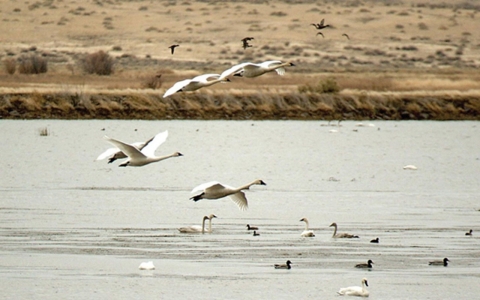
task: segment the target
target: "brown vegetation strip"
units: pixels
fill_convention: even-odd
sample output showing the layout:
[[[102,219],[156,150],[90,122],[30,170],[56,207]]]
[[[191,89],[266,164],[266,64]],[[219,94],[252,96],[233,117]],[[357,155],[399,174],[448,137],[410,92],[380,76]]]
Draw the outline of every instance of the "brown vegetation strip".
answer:
[[[336,120],[340,119],[349,120],[373,119],[396,120],[480,120],[480,96],[476,93],[426,94],[404,93],[347,93],[329,94],[307,93],[254,93],[250,94],[220,93],[200,93],[180,94],[164,99],[159,94],[152,94],[127,92],[125,93],[97,93],[93,94],[73,93],[5,93],[0,95],[0,117],[6,119],[180,119],[213,120],[217,119],[236,120]]]

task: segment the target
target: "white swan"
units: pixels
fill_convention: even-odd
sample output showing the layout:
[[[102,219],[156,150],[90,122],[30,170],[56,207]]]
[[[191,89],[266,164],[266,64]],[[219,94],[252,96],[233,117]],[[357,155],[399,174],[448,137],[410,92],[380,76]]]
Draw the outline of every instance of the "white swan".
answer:
[[[431,261],[430,260],[429,265],[442,266],[443,266],[447,267],[448,265],[449,259],[445,257],[443,260],[439,260]]]
[[[141,151],[133,146],[127,144],[117,140],[110,138],[106,136],[104,138],[109,142],[115,146],[128,156],[128,160],[124,163],[119,165],[120,167],[133,166],[143,166],[151,163],[156,162],[173,157],[184,156],[178,152],[168,155],[159,157],[154,155],[155,151],[166,139],[168,135],[168,131],[164,131],[164,132],[157,134],[153,139],[149,140],[147,144],[143,147]]]
[[[285,264],[275,264],[274,267],[276,269],[291,269],[291,264],[292,264],[290,260],[287,260]]]
[[[155,268],[155,267],[152,261],[148,261],[150,262],[142,262],[139,267],[140,270],[154,270]]]
[[[417,170],[418,168],[414,165],[407,165],[402,168],[405,170]]]
[[[301,221],[305,222],[305,229],[301,234],[302,237],[315,237],[314,231],[313,230],[309,230],[309,223],[307,218],[303,218],[299,221]]]
[[[186,79],[175,83],[172,87],[167,90],[163,96],[165,98],[177,92],[194,91],[204,87],[210,86],[217,83],[222,82],[229,82],[230,80],[218,74],[206,74],[198,76],[191,79]]]
[[[204,216],[202,220],[202,225],[200,226],[196,225],[192,225],[192,226],[178,228],[179,232],[182,233],[204,233],[205,231],[205,222],[208,218],[209,220],[209,216]]]
[[[285,73],[285,66],[296,66],[290,62],[283,62],[275,60],[271,61],[266,61],[258,64],[249,62],[239,64],[232,67],[222,72],[221,77],[227,77],[231,75],[250,78],[257,77],[264,74],[268,72],[276,71],[278,74],[283,76]]]
[[[368,288],[368,282],[366,278],[363,278],[362,281],[362,287],[357,286],[353,286],[345,288],[341,288],[337,293],[340,295],[354,296],[365,297],[369,297],[369,292],[365,288],[366,285]]]
[[[359,238],[359,236],[354,235],[347,233],[338,233],[337,235],[337,225],[334,221],[329,227],[334,227],[334,232],[332,236],[334,238]]]
[[[108,157],[109,157],[109,159],[108,163],[111,163],[118,159],[121,159],[129,157],[123,153],[119,148],[115,147],[108,149],[98,156],[96,160],[102,160]],[[152,138],[145,142],[138,142],[130,144],[130,145],[135,147],[136,148],[141,151],[143,147],[150,143],[153,139],[155,137],[152,137]],[[168,133],[161,136],[164,138],[163,141],[158,141],[160,146],[165,141],[168,135]]]
[[[191,200],[198,201],[202,199],[219,199],[228,196],[234,201],[241,210],[246,210],[248,207],[248,202],[244,192],[241,191],[248,189],[253,185],[266,185],[266,183],[261,180],[256,180],[248,184],[236,188],[224,185],[216,181],[214,181],[202,184],[194,188],[191,193],[201,193],[190,198]]]

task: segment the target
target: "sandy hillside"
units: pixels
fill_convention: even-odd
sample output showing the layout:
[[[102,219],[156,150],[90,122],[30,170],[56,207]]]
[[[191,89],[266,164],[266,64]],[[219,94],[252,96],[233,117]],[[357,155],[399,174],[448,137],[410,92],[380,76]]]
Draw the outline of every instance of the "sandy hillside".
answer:
[[[294,1],[120,1],[78,1],[66,0],[22,1],[8,0],[3,2],[0,11],[1,36],[0,59],[17,58],[29,53],[38,53],[49,59],[49,74],[65,74],[75,81],[81,72],[77,62],[86,53],[104,50],[116,58],[116,75],[119,81],[104,79],[113,87],[139,87],[134,81],[151,72],[163,72],[167,84],[190,74],[217,73],[238,62],[277,59],[294,62],[297,66],[288,71],[295,83],[309,80],[308,74],[324,72],[367,72],[408,70],[422,73],[443,70],[451,70],[471,72],[480,66],[480,34],[478,30],[480,5],[473,1],[456,0],[440,5],[435,1],[325,1],[300,1],[294,4],[288,3]],[[323,38],[310,23],[318,23],[323,19],[331,26],[322,30]],[[0,84],[5,87],[15,85],[2,68]],[[244,50],[240,40],[247,36],[254,37],[249,48]],[[180,45],[172,56],[167,46],[175,43]],[[280,84],[289,84],[289,79],[278,78]]]

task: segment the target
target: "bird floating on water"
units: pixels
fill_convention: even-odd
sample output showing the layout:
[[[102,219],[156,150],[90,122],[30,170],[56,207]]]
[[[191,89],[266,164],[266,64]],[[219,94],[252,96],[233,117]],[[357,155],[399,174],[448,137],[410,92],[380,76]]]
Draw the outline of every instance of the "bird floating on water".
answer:
[[[405,170],[417,170],[418,168],[414,165],[407,165],[402,168]]]
[[[140,270],[154,270],[155,268],[155,267],[152,261],[147,261],[149,262],[142,262],[139,267]]]
[[[365,297],[369,297],[369,292],[365,288],[366,285],[368,288],[368,280],[364,277],[362,280],[362,285],[361,287],[357,286],[353,286],[345,288],[341,288],[337,293],[340,295],[354,296]]]
[[[255,226],[251,226],[248,224],[247,225],[246,224],[247,230],[259,230],[259,228]]]
[[[336,223],[335,222],[331,224],[330,223],[329,227],[334,227],[334,232],[332,236],[334,238],[359,238],[359,236],[347,233],[337,233],[337,229],[338,227]]]
[[[366,268],[370,269],[373,268],[373,261],[369,259],[367,262],[368,263],[363,263],[357,264],[356,263],[355,268]]]
[[[370,243],[379,243],[379,238],[378,237],[376,238],[371,240]]]
[[[467,236],[473,236],[473,231],[471,228],[468,233],[467,231],[465,234]]]
[[[305,222],[305,229],[301,234],[302,237],[315,237],[314,231],[309,229],[309,223],[307,218],[303,218],[299,221],[303,222],[301,221]]]
[[[448,262],[450,262],[448,258],[445,257],[443,260],[439,260],[431,261],[430,260],[429,265],[438,266],[443,266],[447,267],[448,266]]]
[[[292,264],[290,260],[287,260],[285,264],[275,264],[274,267],[276,269],[291,269],[291,264]]]

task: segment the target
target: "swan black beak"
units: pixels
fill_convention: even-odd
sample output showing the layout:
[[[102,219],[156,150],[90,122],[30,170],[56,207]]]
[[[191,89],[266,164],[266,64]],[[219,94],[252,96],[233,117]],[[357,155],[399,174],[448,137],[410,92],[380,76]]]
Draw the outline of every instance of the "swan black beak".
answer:
[[[365,284],[368,288],[368,281],[365,281]]]
[[[295,64],[291,63],[290,62],[290,66],[295,66]]]
[[[262,182],[261,180],[260,185],[265,185],[266,186],[267,185],[263,180]]]

